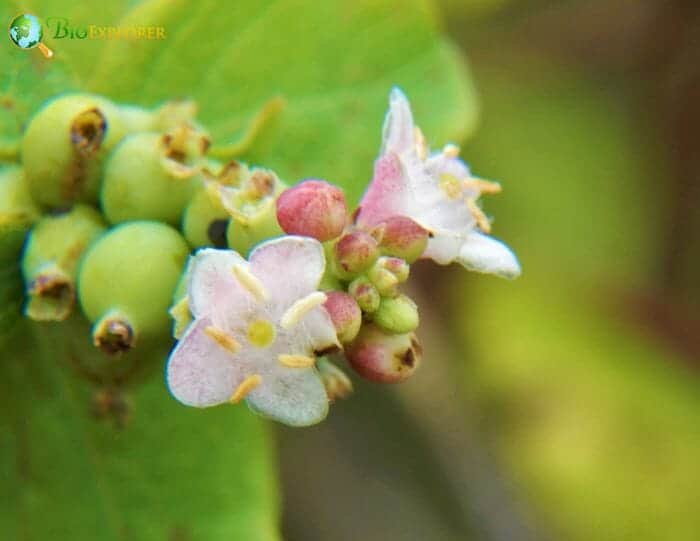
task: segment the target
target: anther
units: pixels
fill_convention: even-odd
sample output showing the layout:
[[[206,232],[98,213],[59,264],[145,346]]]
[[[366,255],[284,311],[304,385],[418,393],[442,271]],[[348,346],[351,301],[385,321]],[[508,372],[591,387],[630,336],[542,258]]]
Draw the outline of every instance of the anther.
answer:
[[[326,294],[320,291],[316,291],[294,302],[285,312],[280,321],[280,326],[284,329],[289,329],[297,324],[314,308],[326,302],[327,298]]]
[[[258,373],[245,378],[238,386],[228,401],[233,404],[237,404],[262,383],[262,378]]]
[[[234,337],[228,334],[224,331],[214,326],[208,326],[204,328],[204,333],[213,340],[221,347],[232,353],[236,353],[240,348],[240,344],[236,341]]]
[[[282,354],[278,355],[279,362],[283,365],[292,368],[305,368],[313,366],[315,363],[315,358],[308,356],[292,354]]]
[[[268,296],[265,287],[259,279],[249,271],[247,267],[241,264],[233,265],[232,272],[242,286],[254,296],[258,301],[262,301],[266,300]]]

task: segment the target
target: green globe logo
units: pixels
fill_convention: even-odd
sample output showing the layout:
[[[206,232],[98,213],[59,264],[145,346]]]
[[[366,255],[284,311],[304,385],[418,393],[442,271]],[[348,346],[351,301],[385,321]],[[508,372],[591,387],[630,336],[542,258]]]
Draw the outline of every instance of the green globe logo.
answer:
[[[29,14],[21,14],[14,18],[11,23],[9,29],[10,38],[14,44],[23,49],[29,49],[38,47],[45,57],[49,58],[53,56],[53,52],[41,42],[43,32],[41,24],[39,20],[36,16]]]

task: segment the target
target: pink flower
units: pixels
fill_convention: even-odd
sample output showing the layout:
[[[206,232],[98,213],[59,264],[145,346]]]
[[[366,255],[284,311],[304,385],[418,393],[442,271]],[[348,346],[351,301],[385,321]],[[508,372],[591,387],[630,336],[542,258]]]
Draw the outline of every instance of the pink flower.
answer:
[[[379,157],[375,164],[374,177],[361,202],[357,218],[358,226],[368,228],[381,224],[395,216],[409,217],[432,235],[422,256],[445,265],[455,260],[468,269],[513,278],[520,274],[520,266],[513,252],[503,243],[487,235],[491,225],[476,203],[482,193],[495,193],[500,191],[500,185],[471,177],[469,170],[464,162],[458,158],[459,148],[448,144],[441,152],[430,154],[424,137],[415,124],[407,97],[396,87],[390,94],[390,107],[384,125],[383,142]]]
[[[287,236],[260,244],[252,251],[248,262],[233,250],[201,249],[193,256],[188,287],[189,306],[194,319],[170,356],[167,368],[167,382],[173,396],[185,405],[207,407],[245,399],[251,408],[261,414],[289,425],[302,426],[317,423],[327,415],[328,397],[315,365],[317,352],[335,349],[338,345],[335,327],[323,305],[328,297],[317,289],[326,265],[320,242],[310,238]]]

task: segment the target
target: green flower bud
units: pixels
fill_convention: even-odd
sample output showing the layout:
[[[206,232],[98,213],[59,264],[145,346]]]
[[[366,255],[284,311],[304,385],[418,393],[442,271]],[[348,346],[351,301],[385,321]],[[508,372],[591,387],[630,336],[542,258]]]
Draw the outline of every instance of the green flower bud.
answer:
[[[173,228],[158,222],[141,221],[127,223],[112,229],[96,241],[85,256],[79,270],[78,285],[80,304],[88,319],[93,323],[93,340],[96,346],[108,353],[126,351],[133,347],[140,337],[167,336],[169,328],[168,310],[189,250],[184,238]]]
[[[53,99],[34,115],[26,129],[21,144],[22,160],[32,196],[40,204],[50,207],[64,207],[75,202],[97,202],[101,173],[101,163],[106,154],[123,138],[127,130],[116,105],[104,98],[87,94],[70,94]]]
[[[316,366],[320,375],[330,402],[348,397],[353,391],[353,387],[352,382],[346,374],[326,357],[319,357],[316,362]]]
[[[384,266],[384,258],[380,258],[367,273],[368,278],[377,289],[382,296],[393,297],[398,295],[398,286],[400,281],[396,274]]]
[[[18,166],[8,166],[0,168],[0,240],[0,264],[14,261],[20,254],[26,233],[30,226],[38,219],[40,212],[30,195],[23,169]]]
[[[351,282],[348,287],[348,292],[356,301],[363,312],[367,313],[371,313],[378,309],[381,299],[380,293],[377,289],[367,277],[361,276]]]
[[[22,271],[28,296],[25,312],[29,318],[39,321],[63,321],[70,315],[75,302],[75,284],[78,265],[83,254],[91,243],[105,230],[105,226],[98,212],[90,207],[77,204],[70,212],[57,215],[47,215],[36,224],[29,235],[22,259]]]
[[[165,135],[153,133],[134,134],[124,139],[113,152],[106,165],[104,179],[100,197],[103,210],[110,223],[144,219],[162,221],[174,225],[179,225],[183,211],[202,181],[199,173],[204,162],[203,157],[210,142],[205,135],[187,126],[183,126]]]
[[[419,318],[417,306],[414,301],[404,294],[393,298],[386,297],[382,298],[378,309],[372,315],[372,321],[387,331],[391,333],[401,334],[413,331],[418,328]]]
[[[247,174],[247,167],[235,161],[230,162],[224,166],[215,162],[210,161],[203,174],[207,180],[197,191],[185,210],[182,222],[182,229],[185,237],[192,247],[211,246],[221,248],[228,247],[226,235],[230,216],[223,205],[219,191],[219,186],[239,186],[241,177]]]
[[[403,334],[389,334],[374,324],[364,324],[356,340],[345,350],[346,357],[357,373],[369,380],[382,383],[400,383],[412,375],[420,364],[422,353],[422,348],[413,333]]]
[[[219,192],[222,203],[231,217],[227,231],[228,246],[245,256],[258,243],[284,234],[277,220],[276,211],[276,198],[286,187],[272,171],[261,169],[252,171],[241,180],[240,186],[233,188],[219,186]]]

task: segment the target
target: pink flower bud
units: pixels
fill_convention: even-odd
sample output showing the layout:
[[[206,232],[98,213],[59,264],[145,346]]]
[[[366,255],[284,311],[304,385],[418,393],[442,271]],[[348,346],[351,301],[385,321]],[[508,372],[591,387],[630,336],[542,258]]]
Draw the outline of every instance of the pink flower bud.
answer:
[[[342,344],[352,341],[358,334],[362,320],[362,312],[356,300],[350,295],[344,292],[338,291],[327,292],[327,299],[323,306],[328,312],[335,327],[338,338]]]
[[[414,262],[422,255],[426,248],[429,235],[428,231],[411,219],[403,216],[392,216],[386,220],[382,226],[383,232],[381,243],[381,247],[384,254],[401,258],[410,263]]]
[[[374,237],[367,233],[359,230],[346,234],[340,238],[335,247],[335,253],[338,270],[341,277],[350,277],[359,273],[370,267],[377,259],[379,255],[379,247]]]
[[[347,222],[347,205],[343,191],[337,187],[320,180],[307,180],[283,192],[277,200],[277,219],[282,229],[289,234],[311,237],[323,242],[338,237],[342,232]]]
[[[422,354],[422,349],[413,333],[401,334],[389,334],[372,324],[364,324],[357,338],[345,350],[346,357],[356,372],[365,378],[379,383],[400,383],[412,375],[420,363]]]

